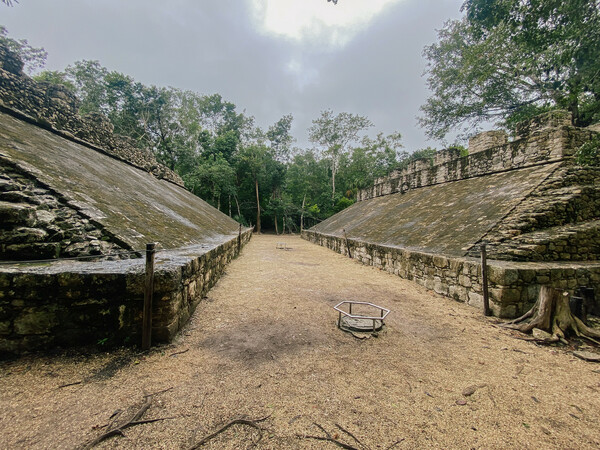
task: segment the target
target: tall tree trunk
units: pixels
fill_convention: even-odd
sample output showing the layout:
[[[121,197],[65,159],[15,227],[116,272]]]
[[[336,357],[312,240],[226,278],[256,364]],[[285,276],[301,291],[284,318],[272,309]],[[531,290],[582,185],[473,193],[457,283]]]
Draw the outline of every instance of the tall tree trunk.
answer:
[[[257,203],[257,213],[256,226],[257,234],[261,233],[260,208],[259,189],[258,179],[256,177],[255,182],[256,197]]]
[[[228,195],[229,211],[229,217],[232,217],[232,209],[231,198],[231,194]]]
[[[237,195],[234,195],[234,197],[236,204],[237,209],[238,217],[239,218],[241,219],[241,215],[240,208],[238,200]]]
[[[279,235],[278,226],[278,219],[276,214],[274,215],[275,225],[275,230],[277,235]]]
[[[286,222],[286,216],[284,215],[282,219],[282,234],[285,234]]]
[[[219,195],[218,198],[217,204],[217,208],[220,212],[221,200],[221,195]]]
[[[306,193],[305,193],[303,198],[302,207],[300,229],[301,234],[303,230],[304,217],[305,207]]]
[[[335,201],[335,179],[336,171],[334,170],[332,170],[332,202],[334,205]]]

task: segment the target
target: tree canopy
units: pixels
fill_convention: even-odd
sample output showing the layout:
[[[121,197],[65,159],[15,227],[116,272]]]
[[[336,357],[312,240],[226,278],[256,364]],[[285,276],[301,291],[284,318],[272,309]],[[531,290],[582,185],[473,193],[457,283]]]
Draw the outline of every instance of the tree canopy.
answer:
[[[510,129],[515,123],[550,108],[563,108],[572,112],[574,124],[581,126],[600,121],[600,31],[600,1],[592,0],[467,0],[462,7],[465,14],[462,19],[447,22],[438,33],[438,42],[425,48],[424,55],[429,61],[427,72],[431,96],[421,108],[423,114],[419,121],[430,138],[441,139],[450,131],[460,126],[467,130],[486,120],[496,120]]]

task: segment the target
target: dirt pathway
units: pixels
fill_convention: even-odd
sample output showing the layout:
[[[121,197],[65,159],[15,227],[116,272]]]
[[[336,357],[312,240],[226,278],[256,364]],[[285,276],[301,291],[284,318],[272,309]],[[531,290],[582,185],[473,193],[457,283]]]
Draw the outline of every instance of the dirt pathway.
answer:
[[[262,425],[267,429],[256,448],[337,448],[331,443],[296,437],[300,435],[326,436],[315,424],[319,424],[334,437],[359,448],[436,448],[600,448],[600,366],[578,360],[562,350],[539,348],[487,323],[475,309],[434,294],[413,283],[360,264],[318,246],[291,237],[255,236],[196,312],[188,326],[173,345],[159,347],[145,355],[127,349],[112,354],[25,357],[0,366],[0,448],[74,448],[101,434],[112,413],[141,405],[144,394],[172,388],[156,395],[144,418],[173,418],[136,426],[125,431],[126,437],[112,437],[96,448],[186,448],[229,420],[243,416],[257,418],[271,415]],[[366,300],[392,309],[385,331],[376,338],[358,340],[336,328],[333,305],[344,299]],[[221,434],[202,448],[250,448],[260,435],[257,430],[238,425]],[[292,250],[275,249],[278,241],[285,241]],[[463,396],[463,390],[473,387],[471,396]],[[79,381],[83,383],[62,388],[58,386]],[[362,445],[335,425],[352,433]]]

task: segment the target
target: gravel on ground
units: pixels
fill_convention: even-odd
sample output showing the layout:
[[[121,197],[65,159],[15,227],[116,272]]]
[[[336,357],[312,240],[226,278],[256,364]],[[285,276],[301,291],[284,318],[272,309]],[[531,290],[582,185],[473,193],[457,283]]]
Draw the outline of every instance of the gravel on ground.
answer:
[[[328,437],[359,449],[460,448],[600,448],[600,366],[578,359],[561,347],[543,347],[518,339],[518,333],[496,327],[494,318],[484,318],[479,310],[433,293],[414,283],[367,266],[293,236],[258,235],[254,237],[198,307],[189,324],[172,344],[159,346],[146,353],[131,349],[91,353],[68,351],[60,355],[31,355],[0,363],[0,448],[80,448],[107,430],[106,424],[129,417],[142,405],[146,394],[156,393],[143,419],[166,419],[137,425],[98,444],[95,448],[186,449],[233,419],[269,418],[257,424],[265,431],[237,423],[207,442],[202,448],[225,449],[275,449],[336,448],[335,444],[305,436]],[[337,329],[334,305],[343,300],[367,301],[391,309],[384,331],[363,340]],[[288,250],[275,248],[284,241]]]

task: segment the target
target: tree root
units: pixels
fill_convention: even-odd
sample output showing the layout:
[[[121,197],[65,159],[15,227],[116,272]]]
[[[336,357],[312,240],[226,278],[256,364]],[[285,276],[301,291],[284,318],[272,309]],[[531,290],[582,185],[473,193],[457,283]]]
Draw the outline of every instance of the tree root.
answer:
[[[269,415],[262,418],[257,419],[253,420],[240,418],[232,420],[218,429],[212,433],[206,436],[196,443],[189,447],[189,450],[193,450],[197,449],[220,434],[225,431],[232,426],[237,424],[249,426],[258,430],[260,434],[258,441],[262,440],[262,432],[265,430],[257,424],[266,420],[272,415]]]
[[[173,388],[169,388],[158,392],[144,395],[144,401],[140,407],[128,421],[118,426],[114,426],[118,418],[119,414],[115,414],[115,418],[111,423],[104,426],[101,428],[108,427],[106,432],[82,447],[85,450],[92,448],[110,437],[118,435],[124,436],[123,430],[132,426],[166,420],[175,418],[173,417],[168,417],[142,420],[143,416],[150,407],[152,403],[153,396],[159,393],[165,392]]]
[[[538,299],[535,304],[527,313],[515,320],[502,324],[503,327],[516,330],[525,333],[529,333],[536,329],[542,330],[547,332],[551,335],[546,338],[536,338],[530,339],[536,342],[548,344],[559,342],[567,343],[566,338],[568,334],[572,334],[578,337],[583,338],[600,345],[600,331],[589,327],[583,323],[580,319],[572,314],[569,305],[568,294],[546,286],[542,286]]]

